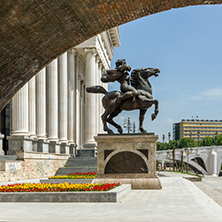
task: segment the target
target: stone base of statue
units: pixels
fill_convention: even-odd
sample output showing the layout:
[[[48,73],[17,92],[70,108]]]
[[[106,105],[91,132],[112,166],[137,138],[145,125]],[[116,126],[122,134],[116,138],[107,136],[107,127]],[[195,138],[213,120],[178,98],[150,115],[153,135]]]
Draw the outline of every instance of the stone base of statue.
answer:
[[[158,136],[151,133],[145,134],[130,134],[114,135],[100,134],[95,137],[97,144],[97,172],[98,176],[93,181],[93,183],[112,183],[131,184],[133,189],[161,189],[162,187],[159,179],[156,173],[156,143],[158,139]]]

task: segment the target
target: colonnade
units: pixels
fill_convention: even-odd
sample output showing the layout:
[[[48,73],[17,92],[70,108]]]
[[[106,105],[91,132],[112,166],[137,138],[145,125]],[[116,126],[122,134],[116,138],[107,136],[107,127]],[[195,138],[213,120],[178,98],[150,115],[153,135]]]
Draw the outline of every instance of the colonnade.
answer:
[[[6,135],[0,134],[0,143],[4,135],[4,151],[8,154],[16,154],[17,151],[22,150],[29,152],[37,152],[63,154],[74,154],[76,147],[79,149],[95,149],[96,145],[94,138],[97,134],[103,132],[103,127],[101,117],[104,111],[101,101],[104,94],[97,94],[85,93],[86,86],[100,85],[108,90],[108,84],[100,81],[101,76],[104,70],[110,68],[110,62],[112,58],[114,47],[120,46],[119,31],[117,26],[88,40],[72,49],[69,50],[58,58],[53,61],[44,68],[25,85],[19,91],[13,98],[11,102],[8,106],[12,113],[6,117],[10,120],[11,124],[5,125],[2,128]]]
[[[95,48],[85,48],[85,61],[82,61],[82,71],[78,70],[79,62],[78,57],[81,57],[75,49],[70,50],[53,61],[43,69],[26,84],[12,99],[12,127],[11,134],[8,138],[9,144],[9,149],[8,154],[14,154],[20,149],[30,152],[35,151],[41,152],[73,154],[76,147],[81,148],[96,148],[94,137],[97,133],[102,132],[102,123],[100,117],[103,111],[101,107],[101,101],[102,95],[89,94],[85,94],[85,87],[95,85],[101,84],[100,79],[103,69],[101,61],[100,61]]]

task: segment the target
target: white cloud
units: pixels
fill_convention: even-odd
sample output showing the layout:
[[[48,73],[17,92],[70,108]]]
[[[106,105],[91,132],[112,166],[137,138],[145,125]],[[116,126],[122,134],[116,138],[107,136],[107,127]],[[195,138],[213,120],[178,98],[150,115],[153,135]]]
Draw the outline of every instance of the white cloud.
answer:
[[[218,88],[214,89],[212,89],[205,91],[201,93],[200,93],[202,96],[213,97],[211,96],[215,97],[213,96],[220,97],[221,96],[222,98],[222,89]]]
[[[188,99],[193,100],[216,100],[221,99],[222,101],[222,88],[214,88],[216,89],[211,89],[201,92],[197,95],[192,96]]]

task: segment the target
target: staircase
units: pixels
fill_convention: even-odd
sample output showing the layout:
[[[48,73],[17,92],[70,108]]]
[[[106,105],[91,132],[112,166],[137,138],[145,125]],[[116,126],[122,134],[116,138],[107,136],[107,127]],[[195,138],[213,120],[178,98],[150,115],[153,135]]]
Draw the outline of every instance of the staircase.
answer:
[[[16,155],[0,155],[0,161],[15,161],[17,157]]]
[[[55,175],[66,175],[68,174],[77,172],[82,173],[93,172],[97,172],[97,157],[95,157],[95,152],[92,152],[92,150],[77,150],[77,157],[75,157],[71,156],[68,160],[64,167],[58,169]]]

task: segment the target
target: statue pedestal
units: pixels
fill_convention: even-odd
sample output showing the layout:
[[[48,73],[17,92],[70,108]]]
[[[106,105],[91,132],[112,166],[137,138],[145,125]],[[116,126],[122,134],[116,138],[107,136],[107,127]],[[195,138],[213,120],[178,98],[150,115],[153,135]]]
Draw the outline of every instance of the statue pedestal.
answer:
[[[131,184],[133,189],[162,189],[161,184],[159,179],[156,173],[156,143],[158,139],[158,135],[148,134],[130,134],[114,135],[100,134],[94,138],[97,143],[97,172],[98,176],[93,181],[93,183],[112,183]]]

